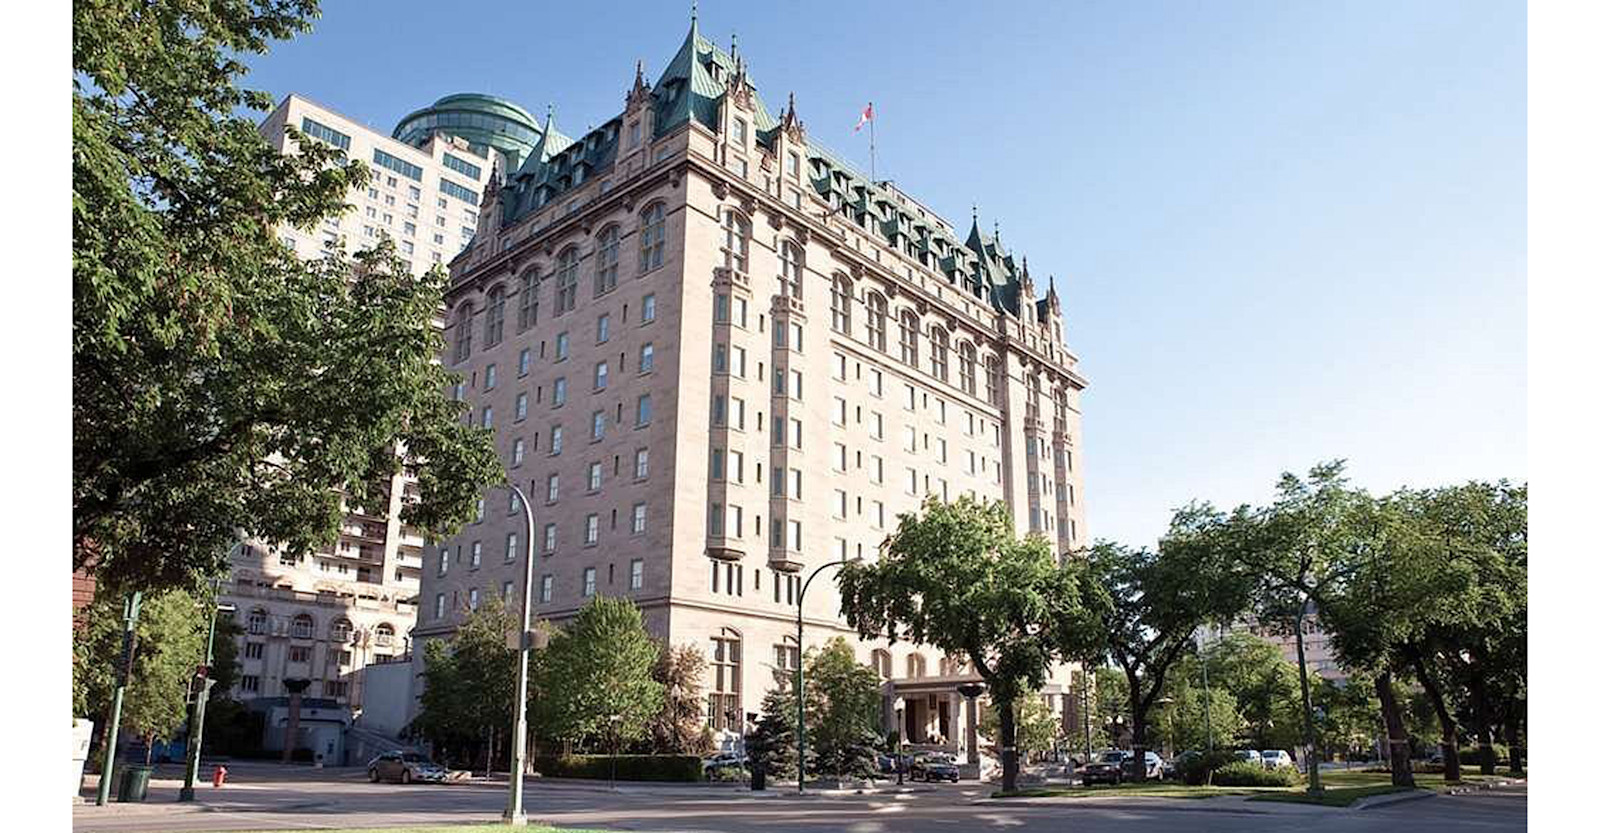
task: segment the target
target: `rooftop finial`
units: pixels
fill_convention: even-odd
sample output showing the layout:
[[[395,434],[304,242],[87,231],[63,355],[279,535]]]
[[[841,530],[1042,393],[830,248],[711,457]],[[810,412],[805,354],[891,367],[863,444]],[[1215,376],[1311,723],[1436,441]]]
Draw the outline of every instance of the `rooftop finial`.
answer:
[[[978,221],[978,205],[975,200],[972,205],[972,220],[974,225],[976,225]]]
[[[733,32],[730,36],[730,57],[737,59],[738,51],[738,44],[737,33]]]
[[[792,115],[795,111],[795,100],[793,91],[791,90],[788,95],[788,110]]]
[[[691,24],[693,25],[697,23],[697,7],[698,5],[697,0],[691,0]]]
[[[993,232],[993,236],[996,244],[998,245],[1000,241],[1000,223],[998,219],[994,220]]]

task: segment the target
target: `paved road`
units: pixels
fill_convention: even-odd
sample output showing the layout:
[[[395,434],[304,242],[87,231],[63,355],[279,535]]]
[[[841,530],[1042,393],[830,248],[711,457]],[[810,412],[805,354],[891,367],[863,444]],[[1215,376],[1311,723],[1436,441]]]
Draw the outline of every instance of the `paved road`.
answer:
[[[906,793],[844,796],[756,794],[734,787],[623,785],[613,793],[604,784],[530,783],[526,796],[530,816],[556,825],[621,830],[726,833],[743,830],[782,833],[1003,830],[1074,831],[1100,829],[1236,833],[1242,828],[1292,827],[1296,833],[1340,832],[1481,833],[1527,830],[1526,788],[1427,798],[1357,811],[1217,798],[1202,801],[1146,799],[987,801],[990,788],[972,784],[944,785]],[[504,785],[372,785],[357,771],[260,770],[235,771],[239,781],[221,790],[202,788],[196,805],[175,805],[176,782],[157,781],[146,805],[75,806],[74,829],[80,833],[141,833],[147,831],[283,830],[497,821],[504,802]]]

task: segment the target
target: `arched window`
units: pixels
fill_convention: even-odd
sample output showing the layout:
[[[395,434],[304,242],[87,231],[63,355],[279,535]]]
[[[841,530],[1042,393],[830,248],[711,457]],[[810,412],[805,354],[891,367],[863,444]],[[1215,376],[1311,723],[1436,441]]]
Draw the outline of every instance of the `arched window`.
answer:
[[[291,628],[291,637],[306,639],[312,638],[314,631],[314,619],[308,614],[299,614],[293,618]]]
[[[539,275],[537,269],[530,269],[521,276],[519,283],[519,299],[517,328],[519,333],[524,331],[537,324],[538,310],[537,292]]]
[[[619,232],[617,226],[613,225],[603,229],[598,238],[595,269],[595,297],[602,295],[616,287],[618,266]]]
[[[933,375],[941,381],[948,382],[948,335],[942,327],[933,327],[930,333],[931,369]]]
[[[388,623],[380,623],[374,630],[374,645],[381,647],[386,647],[393,644],[395,633],[393,626]]]
[[[665,234],[664,205],[658,202],[646,208],[641,215],[639,267],[641,273],[650,271],[661,266],[664,260]]]
[[[886,352],[886,325],[887,303],[883,296],[875,292],[869,292],[866,299],[867,313],[867,332],[869,345],[880,352]]]
[[[900,357],[902,362],[914,368],[918,366],[918,343],[919,321],[915,313],[908,309],[903,309],[899,316]]]
[[[958,348],[959,358],[959,382],[961,390],[970,395],[976,395],[976,350],[973,344],[963,341]]]
[[[914,653],[907,656],[907,678],[921,678],[926,676],[926,660],[922,655]]]
[[[851,333],[851,312],[853,289],[853,284],[850,278],[842,274],[837,274],[833,277],[831,293],[832,328],[836,331],[846,335]]]
[[[455,327],[455,340],[454,362],[459,363],[464,361],[470,356],[472,348],[472,330],[471,326],[472,310],[470,304],[462,304],[457,315]]]
[[[573,310],[575,305],[579,263],[579,253],[576,247],[568,247],[558,257],[556,272],[557,290],[557,303],[556,316]]]
[[[990,356],[985,359],[986,371],[987,400],[992,403],[998,405],[1000,401],[1001,372],[999,360],[996,356]]]
[[[783,295],[799,299],[803,298],[802,289],[802,282],[805,264],[804,250],[796,243],[792,241],[784,241],[781,248],[782,272],[781,290]]]
[[[872,652],[872,666],[880,678],[886,680],[892,677],[892,658],[889,652],[883,649],[877,649]]]
[[[726,267],[741,273],[748,273],[748,251],[750,232],[750,224],[739,212],[731,208],[724,208],[722,222],[724,233],[723,253]]]
[[[720,634],[712,637],[711,666],[711,691],[708,698],[708,722],[713,730],[737,729],[742,722],[741,681],[741,639],[737,632],[729,628],[723,628]]]
[[[353,629],[352,624],[348,619],[341,617],[333,622],[330,627],[330,639],[337,643],[343,643],[348,641]]]
[[[484,325],[485,341],[485,347],[492,347],[498,344],[503,338],[505,308],[506,302],[504,288],[497,287],[490,292]]]
[[[269,617],[267,612],[263,609],[257,608],[250,612],[247,619],[247,629],[250,634],[258,635],[267,634],[269,627]]]

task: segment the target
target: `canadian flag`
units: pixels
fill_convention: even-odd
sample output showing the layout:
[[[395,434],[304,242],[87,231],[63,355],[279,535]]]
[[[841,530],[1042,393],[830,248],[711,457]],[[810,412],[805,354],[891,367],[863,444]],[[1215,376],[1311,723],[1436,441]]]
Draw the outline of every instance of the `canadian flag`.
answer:
[[[873,104],[870,102],[863,111],[857,124],[855,125],[854,132],[859,132],[860,129],[874,118],[873,109]]]

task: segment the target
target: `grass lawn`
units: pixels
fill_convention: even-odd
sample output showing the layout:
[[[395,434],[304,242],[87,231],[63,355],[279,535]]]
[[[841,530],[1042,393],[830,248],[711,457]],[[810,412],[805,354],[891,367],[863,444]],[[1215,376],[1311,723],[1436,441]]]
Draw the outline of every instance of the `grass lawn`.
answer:
[[[1142,784],[1129,784],[1084,787],[1078,786],[1063,786],[1020,789],[1011,793],[996,791],[992,796],[996,798],[1008,798],[1057,797],[1090,799],[1100,797],[1116,797],[1139,796],[1168,798],[1201,799],[1232,795],[1249,795],[1266,791],[1281,791],[1282,788],[1222,787],[1192,786],[1165,781]]]
[[[1389,772],[1366,772],[1358,770],[1336,770],[1321,773],[1324,789],[1323,795],[1314,797],[1306,794],[1304,788],[1252,796],[1249,800],[1290,802],[1344,807],[1370,796],[1406,792],[1409,788],[1392,786]],[[1441,773],[1413,773],[1417,789],[1443,792],[1460,785],[1496,780],[1495,776],[1463,773],[1462,781],[1447,782]]]
[[[503,824],[466,825],[372,828],[354,828],[318,831],[318,833],[503,833],[508,830],[516,829],[532,833],[608,833],[604,831],[574,828],[558,828],[530,823],[526,828],[510,828]],[[304,833],[298,831],[253,831],[249,833]]]

